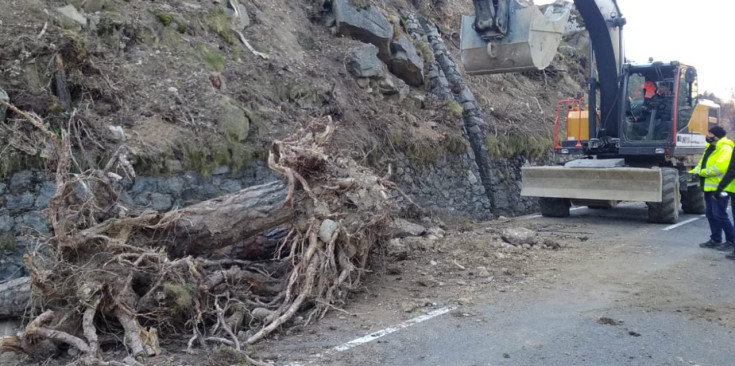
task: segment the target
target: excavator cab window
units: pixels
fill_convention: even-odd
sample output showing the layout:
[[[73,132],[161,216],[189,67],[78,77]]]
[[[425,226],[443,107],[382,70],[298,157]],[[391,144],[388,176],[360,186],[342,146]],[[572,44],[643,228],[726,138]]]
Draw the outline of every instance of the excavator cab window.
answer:
[[[679,78],[679,83],[677,97],[677,131],[681,132],[687,128],[691,119],[693,112],[698,100],[698,91],[696,75],[696,70],[691,67],[682,67]]]
[[[658,68],[648,67],[632,72],[628,75],[624,125],[623,130],[625,139],[630,142],[664,141],[671,139],[673,118],[675,74],[671,71],[667,72],[666,68]]]

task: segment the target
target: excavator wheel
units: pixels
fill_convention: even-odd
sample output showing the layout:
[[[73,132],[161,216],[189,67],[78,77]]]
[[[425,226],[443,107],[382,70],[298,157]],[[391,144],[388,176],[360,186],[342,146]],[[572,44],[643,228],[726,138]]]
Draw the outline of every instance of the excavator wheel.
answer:
[[[539,197],[540,210],[543,217],[568,217],[570,214],[570,208],[571,204],[569,199],[557,198]]]
[[[648,217],[650,222],[657,223],[667,223],[672,224],[678,222],[679,212],[679,208],[680,198],[678,172],[676,169],[668,168],[661,168],[662,180],[662,202],[648,202]]]
[[[682,191],[681,202],[682,200],[682,209],[684,213],[691,214],[704,214],[705,212],[704,192],[697,186],[690,186],[684,191]]]

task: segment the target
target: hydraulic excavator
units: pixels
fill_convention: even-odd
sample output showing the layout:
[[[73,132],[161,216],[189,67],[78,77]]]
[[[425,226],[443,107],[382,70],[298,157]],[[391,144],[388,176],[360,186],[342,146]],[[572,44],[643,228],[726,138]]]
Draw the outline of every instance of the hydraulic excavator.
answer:
[[[554,142],[555,153],[567,157],[564,166],[535,166],[523,167],[521,195],[538,197],[542,215],[553,217],[569,216],[570,205],[584,205],[594,208],[611,208],[621,201],[647,202],[649,222],[674,223],[678,220],[680,205],[685,213],[704,214],[704,195],[697,185],[697,180],[686,172],[694,166],[705,149],[705,136],[710,126],[719,123],[719,106],[712,102],[699,99],[696,68],[676,61],[667,62],[629,63],[625,58],[623,32],[626,20],[615,0],[573,0],[590,36],[590,71],[586,104],[580,99],[568,99],[558,103]],[[563,30],[569,16],[569,8],[543,15],[538,7],[513,0],[474,0],[476,14],[462,18],[461,45],[462,61],[467,72],[471,74],[501,73],[543,69],[550,63],[562,38]]]

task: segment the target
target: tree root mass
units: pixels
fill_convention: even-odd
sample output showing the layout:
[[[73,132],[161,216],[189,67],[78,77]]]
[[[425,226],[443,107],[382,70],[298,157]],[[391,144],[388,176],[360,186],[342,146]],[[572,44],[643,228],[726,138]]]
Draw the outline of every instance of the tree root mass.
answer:
[[[159,335],[177,339],[189,334],[189,350],[208,343],[228,345],[239,351],[294,321],[295,314],[305,314],[306,323],[322,318],[331,309],[343,305],[348,291],[356,287],[375,247],[388,240],[388,225],[393,208],[389,192],[394,187],[384,178],[329,149],[334,126],[330,117],[316,119],[287,139],[274,142],[268,161],[270,168],[281,175],[284,180],[253,187],[178,210],[164,213],[137,210],[121,204],[115,177],[135,175],[127,161],[125,145],[104,169],[72,174],[70,136],[64,129],[59,136],[48,132],[42,120],[1,101],[19,119],[30,122],[52,152],[49,158],[55,168],[56,191],[46,212],[51,233],[47,251],[25,256],[34,300],[32,311],[42,310],[19,335],[0,340],[0,351],[33,354],[41,343],[65,344],[78,350],[87,363],[103,363],[101,332],[117,334],[134,358],[160,354]]]

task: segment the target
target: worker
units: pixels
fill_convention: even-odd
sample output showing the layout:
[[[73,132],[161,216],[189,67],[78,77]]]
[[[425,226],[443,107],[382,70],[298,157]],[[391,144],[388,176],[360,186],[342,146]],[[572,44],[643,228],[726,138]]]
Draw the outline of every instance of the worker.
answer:
[[[719,184],[715,192],[714,197],[720,200],[731,201],[731,205],[733,208],[733,222],[735,222],[735,160],[732,156],[726,172]],[[726,255],[727,259],[735,260],[735,248],[729,248],[732,252]],[[735,154],[735,149],[733,153]]]
[[[657,89],[655,82],[648,80],[650,81],[646,81],[645,80],[643,89],[645,93],[644,94],[645,98],[648,99],[652,98],[656,93],[656,89]]]
[[[706,149],[698,165],[688,173],[698,175],[700,179],[700,186],[704,192],[705,198],[706,216],[708,220],[711,232],[710,240],[700,244],[701,248],[714,248],[720,250],[732,250],[735,237],[735,230],[727,214],[728,200],[716,198],[715,194],[721,181],[730,164],[735,143],[726,137],[726,131],[721,127],[716,125],[711,127],[706,137]],[[725,242],[721,242],[723,230],[725,234]]]

